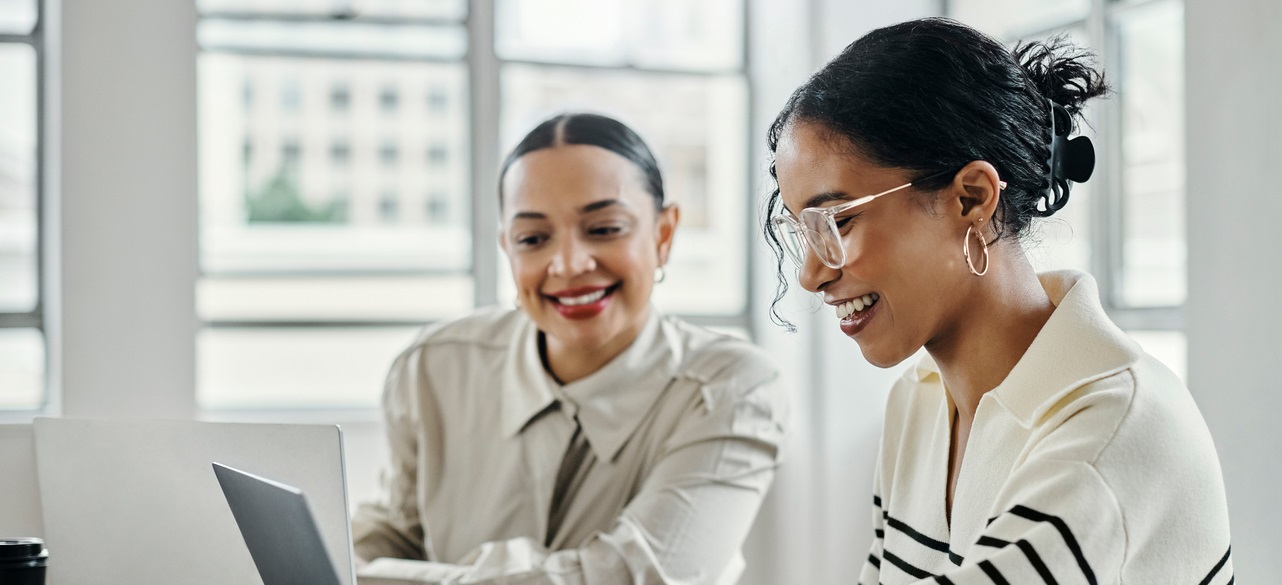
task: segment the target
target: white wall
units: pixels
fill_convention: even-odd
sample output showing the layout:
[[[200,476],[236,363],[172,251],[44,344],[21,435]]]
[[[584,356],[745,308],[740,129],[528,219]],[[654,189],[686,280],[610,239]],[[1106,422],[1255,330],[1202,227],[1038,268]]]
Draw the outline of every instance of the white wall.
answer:
[[[1282,37],[1276,30],[1282,19],[1282,4],[1274,0],[1185,0],[1186,46],[1189,293],[1186,307],[1188,344],[1189,384],[1214,434],[1229,492],[1235,568],[1243,583],[1282,583],[1282,508],[1277,501],[1282,491],[1282,435],[1277,418],[1282,411],[1282,386],[1275,368],[1282,360],[1282,314],[1277,295],[1282,288],[1282,262],[1278,225],[1282,218],[1282,192],[1277,171],[1282,165],[1282,117],[1278,97],[1282,92]]]

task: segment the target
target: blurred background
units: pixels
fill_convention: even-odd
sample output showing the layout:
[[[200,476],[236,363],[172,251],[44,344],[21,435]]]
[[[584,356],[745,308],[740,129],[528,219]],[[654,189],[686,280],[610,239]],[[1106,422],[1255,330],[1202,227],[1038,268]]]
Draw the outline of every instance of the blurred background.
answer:
[[[898,372],[866,366],[815,300],[792,291],[780,311],[801,328],[791,335],[769,321],[775,265],[760,236],[760,212],[769,184],[764,131],[791,90],[844,46],[872,28],[920,16],[950,15],[1007,43],[1064,35],[1095,53],[1118,93],[1091,106],[1083,132],[1093,137],[1101,159],[1092,182],[1076,187],[1068,207],[1038,228],[1027,248],[1039,269],[1072,268],[1094,273],[1111,316],[1147,349],[1188,381],[1215,434],[1229,484],[1238,572],[1249,582],[1282,582],[1282,511],[1272,500],[1282,489],[1282,431],[1271,421],[1282,408],[1282,387],[1269,367],[1282,357],[1282,313],[1272,299],[1282,280],[1276,223],[1282,208],[1269,175],[1282,161],[1282,121],[1269,100],[1282,89],[1279,2],[1265,0],[519,0],[0,0],[0,422],[21,422],[45,414],[339,423],[347,433],[349,485],[356,499],[372,490],[384,456],[377,404],[386,368],[421,325],[515,298],[506,263],[497,247],[497,164],[535,122],[564,110],[604,112],[630,124],[655,148],[671,195],[684,209],[667,280],[655,290],[659,308],[753,340],[773,351],[795,382],[797,438],[748,546],[747,583],[853,583],[867,549],[870,479],[886,391]]]

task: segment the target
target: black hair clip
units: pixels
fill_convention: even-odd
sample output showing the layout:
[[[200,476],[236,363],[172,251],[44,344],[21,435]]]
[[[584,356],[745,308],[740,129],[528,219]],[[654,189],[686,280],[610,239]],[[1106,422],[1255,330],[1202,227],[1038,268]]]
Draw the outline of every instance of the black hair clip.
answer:
[[[1068,135],[1072,128],[1072,118],[1066,108],[1048,100],[1051,110],[1050,123],[1051,137],[1049,145],[1050,156],[1046,162],[1048,170],[1041,195],[1042,203],[1038,205],[1038,211],[1044,216],[1049,216],[1063,207],[1067,202],[1072,184],[1085,182],[1091,177],[1095,164],[1095,152],[1091,140],[1085,136],[1078,136],[1069,140]]]

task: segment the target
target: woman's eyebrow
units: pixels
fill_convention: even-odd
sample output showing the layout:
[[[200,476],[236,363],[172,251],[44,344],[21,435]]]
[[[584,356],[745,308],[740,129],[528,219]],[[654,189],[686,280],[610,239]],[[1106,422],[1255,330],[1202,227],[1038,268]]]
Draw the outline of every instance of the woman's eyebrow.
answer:
[[[606,199],[593,202],[583,206],[579,210],[579,214],[586,214],[606,208],[614,206],[628,207],[627,203],[620,199]],[[542,212],[530,211],[519,211],[511,217],[512,220],[521,219],[545,220],[549,217]]]
[[[850,200],[852,196],[840,191],[830,191],[815,195],[808,199],[805,204],[804,208],[817,207],[825,203],[836,200]]]
[[[580,214],[585,214],[616,205],[622,206],[626,206],[625,202],[619,199],[605,199],[590,203],[582,207],[579,211]]]
[[[825,203],[836,200],[851,200],[850,196],[844,192],[836,191],[829,191],[812,196],[803,204],[802,209],[813,207],[817,207]],[[800,212],[794,212],[785,205],[784,208],[795,217]]]

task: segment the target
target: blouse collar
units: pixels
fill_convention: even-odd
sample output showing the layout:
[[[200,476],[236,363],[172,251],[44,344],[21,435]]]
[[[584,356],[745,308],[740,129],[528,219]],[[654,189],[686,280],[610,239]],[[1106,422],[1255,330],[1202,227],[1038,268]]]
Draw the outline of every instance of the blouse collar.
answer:
[[[630,346],[593,374],[565,385],[558,384],[544,369],[538,346],[538,329],[534,322],[525,317],[509,347],[509,359],[504,367],[502,395],[502,427],[506,436],[517,436],[537,417],[557,404],[569,415],[577,417],[594,452],[602,461],[610,461],[626,442],[675,376],[682,357],[679,333],[651,306],[650,314],[640,333]]]

